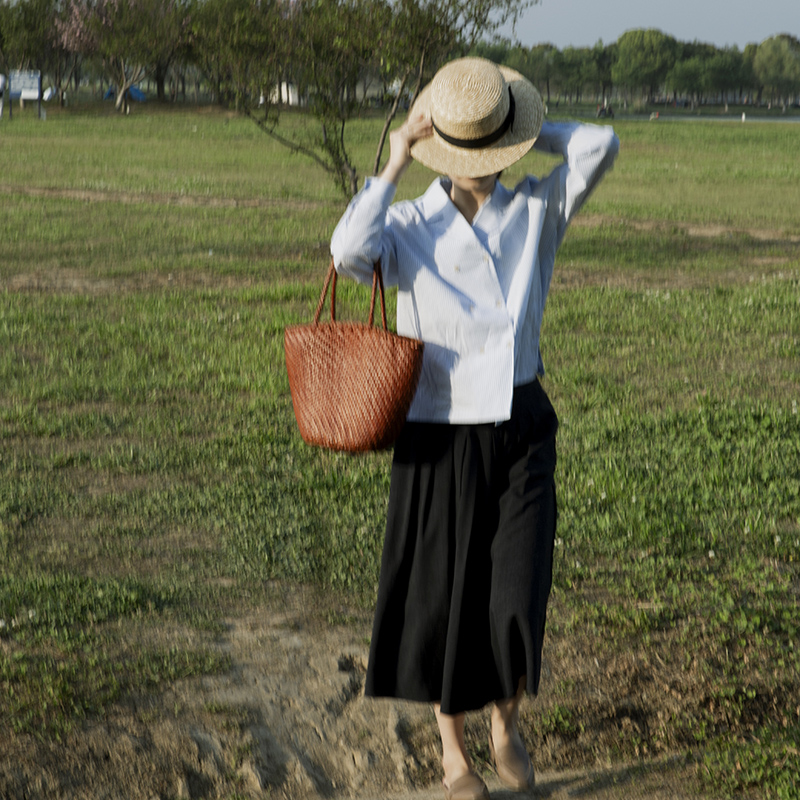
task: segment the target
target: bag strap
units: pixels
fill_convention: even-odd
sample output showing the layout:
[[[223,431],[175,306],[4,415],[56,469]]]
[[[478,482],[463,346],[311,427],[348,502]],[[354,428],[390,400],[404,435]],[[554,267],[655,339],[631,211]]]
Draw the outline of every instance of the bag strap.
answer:
[[[374,312],[376,296],[376,292],[379,288],[380,295],[381,315],[384,330],[388,331],[388,327],[385,306],[384,286],[380,261],[378,260],[374,263],[371,299],[368,323],[371,328],[374,324]],[[314,317],[314,324],[318,324],[329,286],[331,290],[331,322],[336,322],[335,309],[335,295],[337,276],[334,261],[332,256],[328,272],[326,276],[318,305]]]

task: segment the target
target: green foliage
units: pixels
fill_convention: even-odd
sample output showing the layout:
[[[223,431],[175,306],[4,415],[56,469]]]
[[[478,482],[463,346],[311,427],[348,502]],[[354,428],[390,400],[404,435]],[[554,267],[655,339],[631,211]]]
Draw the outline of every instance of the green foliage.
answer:
[[[625,32],[617,41],[617,57],[612,69],[612,76],[615,84],[630,87],[647,87],[652,96],[678,58],[680,46],[674,38],[655,29],[636,29]]]
[[[284,15],[281,2],[255,2],[251,0],[204,0],[196,3],[191,17],[192,45],[191,51],[211,83],[216,94],[225,99],[237,109],[249,105],[255,106],[266,91],[267,104],[271,102],[270,95],[279,82],[287,77],[282,72],[286,67],[286,58],[292,21]]]
[[[100,712],[130,689],[143,690],[163,682],[200,674],[210,674],[226,667],[226,659],[209,651],[172,648],[152,648],[136,651],[108,630],[111,623],[129,619],[163,618],[164,613],[192,602],[177,586],[157,587],[135,578],[95,580],[71,573],[32,572],[28,578],[6,573],[0,576],[0,685],[5,701],[0,707],[0,719],[10,729],[57,737],[69,730],[75,719]],[[2,517],[8,519],[8,504]]]
[[[732,744],[726,742],[725,747],[718,743],[704,757],[705,771],[703,775],[707,784],[717,791],[722,790],[728,796],[736,796],[744,793],[755,792],[766,800],[793,800],[797,797],[798,785],[797,761],[800,754],[797,744],[800,740],[800,723],[795,712],[791,720],[785,716],[781,725],[760,727],[747,737]]]
[[[50,58],[56,13],[56,3],[52,0],[22,0],[15,2],[4,0],[0,5],[0,71],[5,73],[12,69],[43,69],[50,65]]]
[[[0,618],[4,637],[17,641],[36,643],[46,639],[62,642],[78,641],[86,629],[120,618],[140,616],[144,613],[156,613],[188,601],[175,586],[159,588],[141,583],[134,578],[96,581],[78,575],[63,573],[51,575],[39,573],[26,578],[0,576]],[[14,510],[6,500],[2,506],[6,520],[11,518]]]
[[[766,40],[759,45],[753,63],[754,72],[763,85],[774,91],[781,98],[786,102],[791,95],[800,91],[800,42],[797,38],[787,35],[779,35]]]

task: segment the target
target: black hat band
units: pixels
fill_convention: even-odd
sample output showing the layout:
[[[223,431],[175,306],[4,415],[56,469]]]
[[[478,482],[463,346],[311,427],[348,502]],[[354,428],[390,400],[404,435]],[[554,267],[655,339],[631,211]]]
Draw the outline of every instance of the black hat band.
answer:
[[[512,127],[515,114],[515,103],[511,87],[508,87],[509,97],[509,111],[501,125],[493,132],[477,139],[463,139],[450,136],[442,132],[432,120],[432,124],[435,131],[441,139],[450,144],[465,149],[478,149],[487,147],[502,138],[508,130]]]

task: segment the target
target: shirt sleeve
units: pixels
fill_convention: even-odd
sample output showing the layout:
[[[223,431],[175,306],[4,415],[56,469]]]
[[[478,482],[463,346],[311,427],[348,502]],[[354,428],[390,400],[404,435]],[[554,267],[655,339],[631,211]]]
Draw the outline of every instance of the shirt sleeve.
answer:
[[[345,213],[335,228],[331,243],[331,251],[337,272],[365,283],[372,283],[373,264],[380,258],[384,283],[390,285],[396,284],[396,261],[390,232],[387,228],[387,213],[396,192],[396,185],[377,177],[367,179],[363,188],[351,201]]]
[[[552,182],[552,190],[559,207],[560,217],[558,240],[559,244],[569,222],[582,206],[607,170],[612,166],[619,150],[619,140],[611,126],[575,123],[555,123],[545,121],[533,147],[539,151],[563,156],[565,163],[554,170],[547,179]]]

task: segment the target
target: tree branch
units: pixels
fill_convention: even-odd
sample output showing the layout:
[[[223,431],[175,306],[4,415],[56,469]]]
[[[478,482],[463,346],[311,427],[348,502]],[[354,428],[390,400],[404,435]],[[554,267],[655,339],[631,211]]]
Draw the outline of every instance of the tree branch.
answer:
[[[391,123],[396,115],[399,104],[410,74],[412,68],[408,67],[404,72],[401,83],[390,110],[386,117],[377,148],[373,169],[373,175],[378,175],[382,153]]]
[[[286,138],[277,133],[274,129],[267,124],[265,120],[259,119],[252,114],[249,107],[244,107],[244,114],[250,119],[266,134],[288,149],[292,152],[300,153],[310,158],[327,172],[331,174],[337,174],[336,170],[316,153],[312,149]]]

